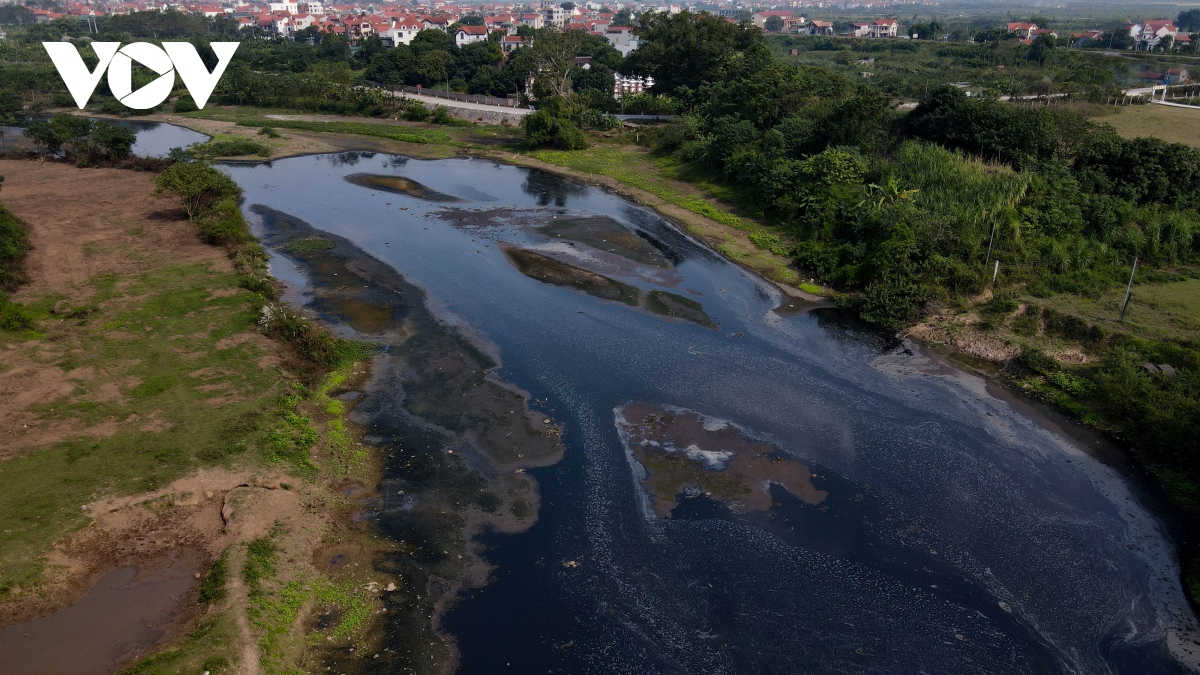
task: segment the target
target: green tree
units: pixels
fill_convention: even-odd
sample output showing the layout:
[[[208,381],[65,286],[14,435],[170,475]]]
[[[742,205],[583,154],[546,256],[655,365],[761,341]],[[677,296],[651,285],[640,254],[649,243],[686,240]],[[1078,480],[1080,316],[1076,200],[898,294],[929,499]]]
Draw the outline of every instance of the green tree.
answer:
[[[190,219],[195,219],[197,215],[220,199],[235,196],[240,193],[240,188],[229,176],[202,162],[182,162],[173,164],[155,178],[156,194],[168,193],[177,195],[181,200],[184,209]]]
[[[1038,62],[1039,65],[1045,65],[1047,61],[1051,60],[1057,52],[1057,40],[1053,35],[1047,34],[1043,34],[1038,36],[1030,48],[1027,59]]]
[[[782,32],[784,24],[782,18],[776,15],[769,16],[764,24],[765,32],[778,33]]]
[[[521,123],[526,133],[526,140],[532,147],[551,147],[563,150],[579,150],[589,146],[584,134],[571,120],[567,102],[563,97],[553,96],[539,102],[539,109],[533,113],[524,117]]]
[[[708,13],[694,14],[686,10],[676,14],[648,13],[641,16],[639,22],[640,47],[629,54],[624,69],[631,74],[654,77],[656,92],[673,93],[680,88],[697,89],[706,83],[715,83],[721,81],[730,64],[753,45],[761,44],[762,37],[757,28],[746,24],[732,24],[717,16]]]
[[[533,92],[536,99],[555,97],[566,99],[573,90],[570,78],[574,58],[579,55],[584,43],[585,33],[577,30],[546,32],[535,40],[531,54],[535,64],[535,78]]]
[[[110,159],[124,159],[129,157],[136,138],[135,132],[128,128],[102,121],[94,124],[91,135],[96,151]]]
[[[1177,25],[1180,29],[1191,32],[1194,31],[1200,31],[1200,9],[1189,9],[1179,13],[1177,20]]]
[[[417,60],[415,71],[418,81],[427,86],[435,85],[448,79],[450,68],[454,63],[454,57],[448,52],[441,50],[434,50],[423,53]]]

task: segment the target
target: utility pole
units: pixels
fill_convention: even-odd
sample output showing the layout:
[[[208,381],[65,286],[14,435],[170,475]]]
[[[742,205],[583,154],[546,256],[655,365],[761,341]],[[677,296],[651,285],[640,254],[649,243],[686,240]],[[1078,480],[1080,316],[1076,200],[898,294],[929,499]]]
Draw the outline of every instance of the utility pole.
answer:
[[[989,246],[986,258],[985,259],[985,266],[990,260],[990,255],[993,248],[994,238],[997,226],[997,221],[998,219],[994,217],[993,227],[989,241]]]
[[[998,259],[994,264],[994,269],[992,285],[994,286],[998,277],[998,270],[1000,262]]]
[[[1123,322],[1126,310],[1130,299],[1132,282],[1136,271],[1138,257],[1135,256],[1126,292],[1122,306],[1118,323]]]

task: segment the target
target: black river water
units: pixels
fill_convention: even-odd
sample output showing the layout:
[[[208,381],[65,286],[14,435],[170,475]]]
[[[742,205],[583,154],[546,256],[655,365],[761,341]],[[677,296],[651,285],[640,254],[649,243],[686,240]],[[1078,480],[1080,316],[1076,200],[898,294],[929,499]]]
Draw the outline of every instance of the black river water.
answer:
[[[432,310],[499,354],[501,377],[529,392],[542,412],[564,426],[565,458],[555,466],[533,470],[543,493],[538,523],[521,535],[485,535],[486,558],[497,567],[490,585],[464,593],[442,622],[461,650],[460,673],[1184,673],[1196,670],[1200,657],[1197,623],[1182,594],[1173,543],[1120,474],[990,389],[984,380],[931,358],[911,344],[857,322],[839,310],[772,311],[789,303],[774,286],[724,259],[653,212],[605,191],[547,173],[476,159],[421,160],[348,152],[224,167],[245,191],[245,210],[261,204],[346,238],[426,290]],[[617,409],[633,401],[683,408],[735,424],[813,470],[813,485],[829,495],[818,508],[775,486],[769,511],[740,513],[704,496],[683,497],[668,519],[649,511],[615,422]],[[659,248],[671,269],[613,265],[610,276],[644,290],[667,290],[701,303],[717,330],[529,278],[507,260],[500,243],[594,264],[607,253],[540,234],[528,226],[564,218],[606,215]],[[350,183],[345,177],[363,173],[406,177],[459,202],[433,201]],[[272,268],[302,302],[306,280],[278,253]]]

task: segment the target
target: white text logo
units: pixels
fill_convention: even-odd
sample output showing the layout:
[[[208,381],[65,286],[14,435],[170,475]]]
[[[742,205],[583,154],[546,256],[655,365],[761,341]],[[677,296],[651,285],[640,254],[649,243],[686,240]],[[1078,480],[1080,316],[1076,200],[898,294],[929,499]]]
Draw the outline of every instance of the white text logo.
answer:
[[[198,108],[203,108],[238,47],[239,42],[215,42],[210,45],[219,60],[216,66],[210,73],[192,44],[185,42],[164,42],[161,47],[145,42],[132,43],[122,47],[118,42],[92,42],[91,45],[99,61],[94,71],[89,70],[73,44],[47,42],[42,43],[79,108],[84,108],[106,70],[110,89],[115,97],[128,107],[135,109],[150,109],[165,101],[174,87],[174,76],[177,71]],[[132,91],[132,66],[135,60],[160,76],[136,91]]]

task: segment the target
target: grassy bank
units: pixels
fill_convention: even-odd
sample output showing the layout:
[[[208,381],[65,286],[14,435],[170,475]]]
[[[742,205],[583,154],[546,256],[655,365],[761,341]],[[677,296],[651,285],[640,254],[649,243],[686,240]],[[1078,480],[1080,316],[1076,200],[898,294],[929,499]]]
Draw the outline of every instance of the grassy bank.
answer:
[[[31,323],[16,330],[0,327],[0,379],[19,378],[38,400],[2,397],[6,417],[22,424],[20,434],[10,429],[0,454],[0,606],[10,617],[42,613],[76,597],[74,575],[126,564],[140,566],[139,546],[119,543],[143,538],[195,547],[228,546],[192,594],[200,606],[192,630],[165,650],[127,666],[132,673],[231,672],[250,654],[265,672],[292,672],[314,647],[293,620],[316,605],[345,614],[329,635],[339,649],[362,641],[380,600],[366,592],[365,570],[330,580],[309,563],[317,547],[364,537],[343,525],[356,504],[339,491],[346,482],[368,485],[375,481],[376,462],[362,446],[342,404],[330,394],[363,378],[371,346],[338,338],[327,329],[277,303],[276,285],[266,275],[265,252],[250,233],[231,192],[203,200],[189,221],[171,213],[169,200],[149,198],[153,187],[147,174],[8,162],[24,174],[13,200],[25,214],[37,248],[66,243],[77,268],[108,270],[74,282],[46,276],[43,265],[51,251],[6,269],[29,279],[13,296]],[[221,508],[220,501],[195,500],[194,476],[225,480],[233,520],[207,535],[188,529],[183,514]],[[275,563],[257,568],[253,593],[235,591],[236,582],[252,572],[254,542],[264,538],[277,542]],[[92,236],[87,243],[45,228],[81,218]],[[87,185],[117,201],[96,199],[92,209],[74,209],[75,200],[92,201],[74,185]],[[135,532],[98,515],[112,512],[143,519]],[[81,548],[82,540],[116,543]],[[112,505],[97,513],[91,506],[100,501]],[[61,182],[63,195],[47,195]]]

